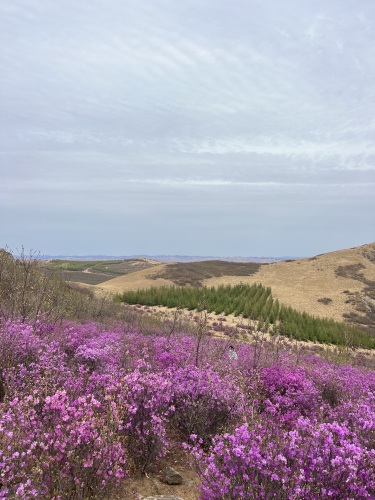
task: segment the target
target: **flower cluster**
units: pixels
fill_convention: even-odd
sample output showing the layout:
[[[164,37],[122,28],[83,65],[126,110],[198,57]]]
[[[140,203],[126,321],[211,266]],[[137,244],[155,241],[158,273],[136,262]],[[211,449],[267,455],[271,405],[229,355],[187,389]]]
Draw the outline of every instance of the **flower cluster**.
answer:
[[[200,476],[200,495],[203,500],[243,498],[314,499],[336,498],[359,499],[375,498],[375,371],[364,368],[335,364],[314,354],[313,350],[297,353],[268,342],[235,345],[237,356],[235,360],[229,360],[227,339],[208,337],[200,338],[177,332],[166,336],[162,331],[142,334],[139,325],[124,323],[109,328],[95,323],[77,324],[66,323],[59,326],[8,322],[0,325],[0,498],[109,498],[111,489],[134,473],[150,471],[166,453],[173,440],[178,440],[195,459]]]
[[[232,434],[226,434],[216,439],[208,455],[204,455],[199,447],[195,447],[195,453],[202,469],[202,482],[201,487],[202,497],[207,500],[242,498],[277,499],[321,499],[325,498],[370,499],[375,497],[375,451],[361,446],[356,437],[344,423],[315,423],[306,418],[301,417],[295,421],[294,429],[289,431],[281,430],[274,421],[267,420],[252,429],[246,424],[237,428]]]
[[[318,390],[314,385],[312,381],[306,377],[305,371],[301,368],[286,367],[279,365],[275,365],[263,369],[261,375],[261,380],[263,397],[259,406],[263,411],[280,419],[286,423],[290,422],[292,426],[299,416],[313,416],[317,410],[321,403]]]
[[[25,497],[42,495],[49,498],[63,496],[72,491],[79,491],[81,495],[87,496],[104,490],[107,484],[122,478],[126,475],[127,454],[121,434],[122,424],[124,417],[123,411],[119,413],[115,411],[121,399],[120,395],[110,394],[100,402],[91,394],[73,398],[64,390],[58,390],[50,396],[42,396],[42,389],[33,389],[32,394],[8,401],[4,406],[0,420],[1,444],[1,482],[6,486],[2,491],[3,496],[7,493]]]
[[[128,445],[132,452],[132,456],[137,468],[144,472],[148,470],[150,466],[156,459],[165,454],[168,444],[166,437],[166,422],[170,411],[171,387],[171,382],[166,378],[157,373],[151,373],[137,368],[135,371],[127,375],[122,379],[125,392],[126,419],[124,422],[124,427],[128,440]],[[149,368],[147,365],[142,368]]]
[[[213,437],[224,430],[240,418],[243,400],[242,395],[230,377],[222,377],[210,367],[202,369],[190,365],[183,368],[179,368],[173,372],[173,403],[175,410],[172,417],[172,423],[179,430],[186,441],[190,441],[190,436],[193,435],[199,438],[204,448],[208,448]]]

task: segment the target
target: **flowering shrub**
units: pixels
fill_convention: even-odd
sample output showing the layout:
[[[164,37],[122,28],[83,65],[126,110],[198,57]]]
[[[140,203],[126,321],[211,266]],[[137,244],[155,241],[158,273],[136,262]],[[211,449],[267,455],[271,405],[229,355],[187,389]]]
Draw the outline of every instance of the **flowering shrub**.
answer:
[[[185,440],[189,440],[192,434],[199,438],[205,449],[209,446],[214,435],[226,429],[228,424],[236,421],[241,413],[242,395],[229,378],[221,377],[210,368],[199,369],[193,365],[173,371],[173,403],[175,410],[172,417],[172,423],[181,433]]]
[[[110,496],[110,489],[132,473],[151,471],[170,446],[169,437],[178,435],[188,447],[192,446],[202,480],[200,494],[203,499],[262,498],[293,499],[375,499],[375,371],[351,366],[338,366],[308,351],[296,353],[285,347],[262,341],[252,345],[236,344],[237,360],[229,361],[227,340],[208,337],[198,345],[196,337],[182,334],[142,333],[139,326],[128,323],[106,328],[96,323],[51,325],[35,322],[31,325],[20,322],[0,323],[0,498],[104,498]],[[196,354],[199,346],[199,367],[196,366]]]
[[[236,429],[234,434],[229,434],[216,438],[209,454],[205,456],[200,447],[195,447],[195,454],[201,466],[201,495],[206,500],[230,500],[234,498],[285,499],[320,499],[324,498],[371,499],[375,494],[375,451],[363,449],[344,424],[315,424],[301,417],[296,421],[294,430],[281,432],[273,422],[266,422],[250,430],[247,424]]]
[[[106,371],[111,370],[119,365],[119,355],[121,343],[121,334],[117,331],[108,331],[100,329],[98,324],[92,323],[88,323],[83,325],[66,325],[59,339],[61,347],[71,362],[87,366],[91,371],[96,370]]]
[[[6,323],[0,324],[0,366],[2,369],[11,367],[21,363],[28,364],[37,358],[37,352],[41,345],[40,337],[35,333],[34,329],[31,325],[17,321],[14,322],[8,321]]]
[[[123,380],[123,385],[126,390],[125,404],[127,411],[124,426],[128,442],[128,449],[132,459],[136,467],[143,472],[147,471],[157,458],[164,455],[167,447],[166,432],[166,422],[170,407],[171,385],[170,381],[158,374],[141,371],[139,367],[132,373],[125,376]],[[147,368],[147,365],[142,367]]]
[[[356,402],[351,401],[346,403],[340,408],[337,409],[336,414],[337,419],[346,422],[348,426],[357,437],[359,442],[368,450],[375,450],[375,393],[369,392],[368,394]]]
[[[155,350],[154,353],[154,359],[156,364],[156,368],[160,370],[180,368],[190,365],[195,362],[195,342],[192,337],[184,336],[176,336],[172,339],[168,339],[164,337],[156,337],[153,342]]]
[[[265,412],[278,418],[282,418],[284,422],[294,423],[295,419],[301,416],[311,416],[315,414],[321,402],[318,391],[302,369],[293,369],[277,365],[263,369],[261,376],[261,381],[263,388],[263,399],[259,407]]]
[[[65,391],[61,390],[50,396],[41,399],[36,389],[32,394],[11,400],[5,405],[0,419],[1,447],[1,483],[5,486],[0,495],[20,496],[24,498],[45,496],[49,498],[71,495],[74,491],[77,497],[90,497],[105,489],[110,484],[124,477],[126,473],[126,450],[120,437],[124,417],[123,412],[117,412],[119,398],[112,394],[100,402],[91,395],[85,395],[75,399],[70,398]]]

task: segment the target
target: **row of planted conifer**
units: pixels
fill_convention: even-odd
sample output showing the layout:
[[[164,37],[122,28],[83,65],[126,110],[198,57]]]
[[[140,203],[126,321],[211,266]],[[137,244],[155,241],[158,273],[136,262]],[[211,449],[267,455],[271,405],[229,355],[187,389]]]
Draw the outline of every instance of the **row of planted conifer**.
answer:
[[[265,287],[261,284],[239,284],[234,286],[228,285],[221,285],[217,287],[169,287],[163,286],[124,292],[117,296],[117,300],[132,305],[138,304],[152,306],[164,306],[192,310],[205,310],[210,313],[227,315],[232,314],[238,317],[259,322],[266,330],[299,340],[367,348],[375,348],[375,339],[368,333],[344,323],[327,318],[319,318],[283,305],[272,297],[271,288]]]

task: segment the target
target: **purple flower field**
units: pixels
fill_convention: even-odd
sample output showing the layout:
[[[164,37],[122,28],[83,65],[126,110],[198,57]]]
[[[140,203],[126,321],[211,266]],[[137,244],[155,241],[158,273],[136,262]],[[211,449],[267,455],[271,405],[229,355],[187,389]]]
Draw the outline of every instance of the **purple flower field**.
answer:
[[[206,500],[231,499],[375,499],[375,371],[363,367],[334,363],[308,351],[297,356],[290,350],[274,349],[271,344],[256,345],[235,344],[237,359],[228,357],[229,341],[207,336],[202,339],[181,333],[165,336],[162,331],[146,335],[135,325],[126,322],[110,328],[93,323],[82,324],[66,323],[61,326],[9,322],[0,324],[0,498],[34,498],[65,499],[108,498],[111,490],[137,475],[153,470],[172,445],[176,446],[176,435],[190,457],[200,476],[199,497]]]

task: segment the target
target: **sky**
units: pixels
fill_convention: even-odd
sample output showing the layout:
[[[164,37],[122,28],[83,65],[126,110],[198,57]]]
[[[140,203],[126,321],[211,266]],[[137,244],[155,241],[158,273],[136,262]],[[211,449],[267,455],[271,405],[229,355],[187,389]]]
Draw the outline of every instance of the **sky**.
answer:
[[[177,0],[0,0],[0,246],[15,252],[22,248],[45,255],[173,255],[230,256],[309,256],[375,242],[375,1],[369,0]]]

